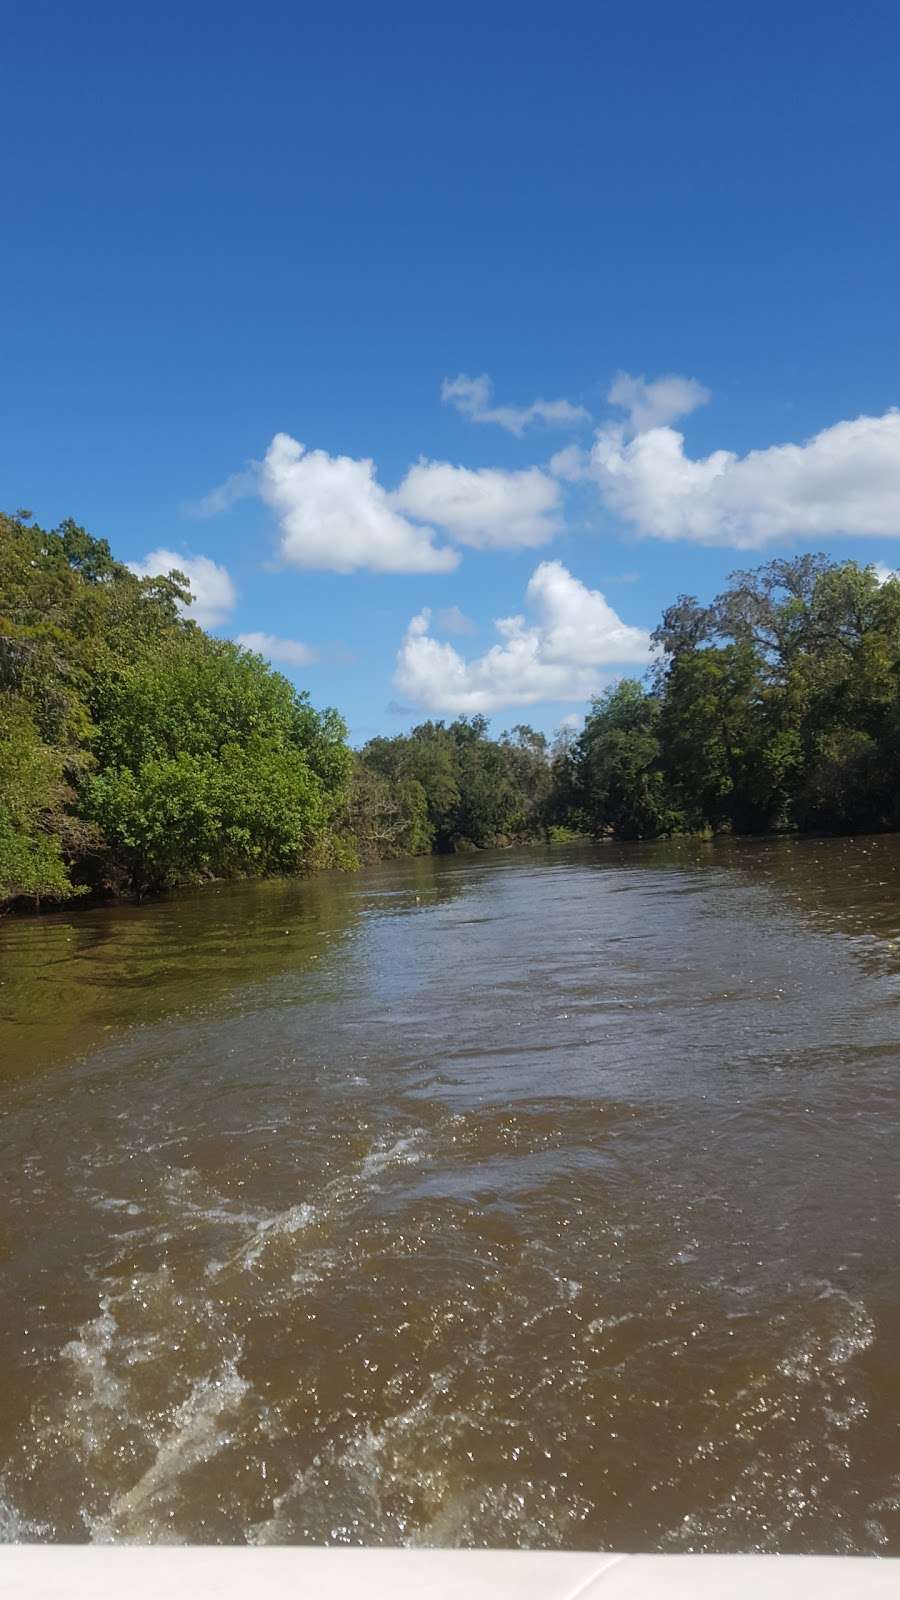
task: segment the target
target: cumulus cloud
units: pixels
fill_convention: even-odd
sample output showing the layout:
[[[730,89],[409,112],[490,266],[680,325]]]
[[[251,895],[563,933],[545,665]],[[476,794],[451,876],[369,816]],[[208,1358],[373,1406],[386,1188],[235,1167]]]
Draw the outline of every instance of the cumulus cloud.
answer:
[[[871,564],[876,578],[879,585],[882,585],[890,579],[894,579],[898,578],[898,570],[880,562]]]
[[[551,427],[567,427],[576,426],[590,420],[590,413],[582,406],[573,404],[565,399],[546,401],[540,398],[527,406],[504,405],[492,406],[493,385],[487,374],[472,378],[463,373],[454,378],[442,380],[441,397],[444,402],[452,404],[459,413],[474,422],[496,424],[520,438],[528,426],[537,421]]]
[[[394,492],[378,483],[373,461],[309,450],[285,432],[274,436],[263,461],[233,476],[193,505],[193,515],[214,516],[247,495],[256,495],[276,514],[280,556],[287,565],[348,573],[363,568],[384,572],[447,572],[459,565],[459,551],[437,541],[439,532],[454,543],[480,548],[533,547],[549,540],[562,528],[562,490],[555,478],[537,466],[517,471],[489,468],[472,469],[423,458],[410,469]]]
[[[271,661],[292,665],[307,665],[317,659],[317,651],[303,642],[263,632],[248,632],[237,635],[236,642],[244,648],[262,655]]]
[[[235,587],[226,568],[205,556],[180,555],[166,548],[158,548],[147,555],[142,561],[129,563],[130,570],[141,578],[167,575],[176,569],[187,577],[193,600],[189,608],[182,608],[184,614],[204,628],[214,627],[225,621],[233,609],[237,597]]]
[[[651,381],[623,372],[618,372],[607,394],[608,401],[628,413],[627,422],[619,424],[608,424],[598,429],[595,437],[597,441],[612,437],[623,443],[632,436],[660,428],[708,403],[711,397],[710,391],[693,379],[670,374]],[[576,483],[597,475],[592,470],[592,453],[577,445],[569,445],[556,452],[550,459],[549,472],[562,481]]]
[[[553,454],[549,462],[549,471],[555,477],[568,482],[579,482],[589,476],[590,460],[590,452],[577,445],[570,445]]]
[[[454,605],[441,609],[437,614],[437,622],[441,632],[451,635],[471,635],[477,631],[477,627],[473,620],[463,613],[458,606]]]
[[[347,573],[362,567],[384,572],[444,572],[457,566],[460,556],[448,547],[435,547],[433,529],[415,525],[402,515],[376,478],[372,460],[330,455],[319,449],[310,451],[286,433],[278,433],[273,439],[259,472],[259,493],[279,519],[281,556],[287,564]]]
[[[640,533],[668,540],[685,539],[700,543],[753,549],[780,538],[839,535],[900,536],[900,412],[893,410],[880,417],[864,416],[830,426],[801,444],[784,444],[750,452],[742,457],[724,449],[696,459],[686,455],[683,435],[669,426],[656,426],[629,438],[622,426],[599,428],[584,471],[598,485],[606,505]]]
[[[646,666],[652,649],[648,633],[622,622],[600,592],[587,588],[558,561],[545,561],[537,567],[527,587],[526,602],[535,620],[529,624],[522,614],[496,620],[495,627],[501,641],[479,657],[467,661],[454,646],[431,635],[431,614],[426,608],[411,620],[398,654],[394,685],[405,701],[436,713],[484,713],[503,708],[549,701],[588,699],[605,681],[601,668],[616,665]]]
[[[668,424],[708,403],[712,393],[696,380],[673,374],[664,375],[652,381],[620,371],[616,376],[607,395],[608,402],[627,411],[629,430],[637,433]]]
[[[491,468],[471,469],[447,463],[423,460],[411,468],[391,498],[394,505],[410,516],[440,526],[454,541],[478,548],[532,547],[548,541],[562,528],[560,484],[536,466],[517,472]]]

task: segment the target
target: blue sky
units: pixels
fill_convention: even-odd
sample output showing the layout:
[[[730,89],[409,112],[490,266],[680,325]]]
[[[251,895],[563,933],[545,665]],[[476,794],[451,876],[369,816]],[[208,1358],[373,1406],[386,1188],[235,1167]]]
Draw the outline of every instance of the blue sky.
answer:
[[[523,719],[548,729],[580,711],[591,688],[640,666],[661,607],[682,590],[710,597],[734,568],[810,547],[894,567],[900,553],[900,261],[900,12],[895,4],[601,5],[308,6],[46,4],[4,5],[4,134],[0,149],[6,239],[0,257],[3,364],[0,505],[28,505],[45,524],[71,514],[136,564],[162,550],[180,556],[218,633],[259,639],[319,704],[338,704],[357,739],[460,710],[486,709],[496,730]]]

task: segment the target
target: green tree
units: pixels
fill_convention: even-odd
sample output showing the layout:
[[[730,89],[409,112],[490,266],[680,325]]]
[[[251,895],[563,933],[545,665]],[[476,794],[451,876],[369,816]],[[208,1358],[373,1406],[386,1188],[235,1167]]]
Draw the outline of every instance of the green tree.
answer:
[[[609,833],[620,839],[654,838],[676,830],[681,820],[669,797],[661,764],[660,722],[661,710],[657,696],[646,691],[638,681],[626,678],[593,700],[583,731],[572,750],[572,792],[574,816],[594,835]]]
[[[63,856],[59,833],[53,826],[65,793],[62,756],[42,742],[35,726],[20,705],[0,702],[0,904],[21,900],[68,899],[76,892],[70,881]]]
[[[809,607],[808,648],[793,662],[789,689],[798,708],[804,761],[794,801],[794,819],[799,827],[845,831],[900,826],[900,583],[895,576],[880,584],[874,570],[846,563],[822,572]]]
[[[538,836],[545,825],[544,811],[550,783],[545,738],[523,725],[498,741],[490,739],[485,717],[460,717],[451,723],[428,721],[393,739],[375,738],[359,753],[358,795],[364,783],[383,839],[382,853],[396,853],[394,840],[408,838],[410,854],[426,849],[449,851],[468,846],[480,847]],[[371,780],[376,776],[388,789],[378,789]]]
[[[5,709],[3,819],[4,896],[59,898],[80,884],[142,892],[211,873],[283,872],[353,857],[344,837],[351,758],[342,719],[333,711],[320,712],[258,656],[208,635],[182,614],[191,597],[181,574],[140,580],[112,556],[109,546],[70,521],[46,531],[24,517],[0,519],[0,688]]]
[[[671,789],[689,825],[695,829],[729,827],[738,832],[758,832],[777,825],[784,819],[789,781],[797,755],[796,739],[780,726],[777,704],[767,687],[756,649],[748,642],[686,651],[674,661],[667,680],[660,726],[664,750],[663,763]]]

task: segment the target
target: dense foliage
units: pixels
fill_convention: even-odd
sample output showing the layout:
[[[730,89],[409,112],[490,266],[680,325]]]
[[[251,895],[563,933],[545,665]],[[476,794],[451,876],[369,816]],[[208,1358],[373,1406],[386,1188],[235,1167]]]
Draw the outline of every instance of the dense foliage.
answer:
[[[372,739],[357,756],[353,788],[352,826],[362,856],[367,859],[500,844],[539,837],[544,831],[551,784],[547,737],[526,725],[519,725],[496,741],[489,738],[486,718],[475,716],[450,723],[426,722],[401,737]]]
[[[69,521],[48,532],[22,516],[0,519],[0,901],[62,899],[90,888],[143,893],[200,876],[288,871],[348,857],[344,833],[350,761],[343,724],[334,711],[321,713],[259,657],[227,641],[213,639],[181,615],[190,595],[179,575],[141,580],[112,558],[108,546]]]
[[[594,833],[643,839],[677,831],[724,830],[742,833],[788,828],[834,831],[900,828],[900,581],[850,562],[835,565],[822,556],[806,555],[734,574],[730,587],[707,608],[685,595],[666,611],[654,637],[660,656],[650,685],[623,681],[594,702],[581,735],[566,757],[556,787],[566,812]]]
[[[319,712],[259,656],[206,634],[184,614],[191,597],[182,576],[140,579],[112,557],[108,545],[69,521],[47,532],[23,514],[0,518],[0,904],[58,901],[89,890],[140,894],[201,877],[294,872],[308,867],[525,841],[562,829],[625,839],[653,838],[681,831],[856,830],[900,828],[900,582],[854,564],[806,555],[735,574],[728,589],[708,607],[682,595],[665,613],[655,633],[656,663],[646,682],[622,680],[593,701],[580,735],[548,739],[524,724],[492,740],[483,716],[423,724],[395,738],[375,738],[353,755],[336,712]]]

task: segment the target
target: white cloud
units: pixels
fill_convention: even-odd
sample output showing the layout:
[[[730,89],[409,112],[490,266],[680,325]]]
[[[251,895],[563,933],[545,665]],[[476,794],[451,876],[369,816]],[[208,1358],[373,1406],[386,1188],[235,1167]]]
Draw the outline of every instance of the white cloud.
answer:
[[[608,392],[606,399],[629,414],[625,424],[607,424],[596,431],[596,440],[613,437],[622,442],[634,435],[660,428],[708,403],[711,397],[710,391],[693,379],[670,374],[649,382],[645,378],[619,371]],[[556,452],[550,459],[549,470],[555,478],[574,483],[592,477],[592,453],[576,445],[570,445]]]
[[[391,498],[376,479],[372,460],[330,455],[321,450],[309,450],[285,433],[274,436],[259,473],[259,493],[279,518],[281,555],[285,562],[298,567],[347,572],[362,568],[385,572],[444,572],[456,567],[460,558],[455,551],[434,546],[432,528],[416,526],[397,512]]]
[[[491,468],[471,469],[446,463],[423,460],[411,468],[391,499],[398,508],[413,517],[438,525],[457,542],[478,548],[532,547],[548,541],[561,527],[561,491],[558,483],[536,466],[517,472]]]
[[[384,572],[447,572],[459,565],[459,551],[436,543],[436,527],[453,542],[479,548],[533,547],[551,539],[562,527],[560,483],[537,466],[514,472],[491,468],[472,469],[423,459],[411,467],[395,492],[387,491],[377,480],[373,462],[306,448],[286,433],[275,434],[263,461],[232,477],[188,508],[196,515],[214,516],[245,496],[256,495],[274,511],[279,526],[281,559],[288,565],[347,573],[362,568]]]
[[[437,621],[441,632],[452,635],[470,635],[477,632],[477,627],[473,620],[463,613],[457,605],[441,609],[437,614]]]
[[[254,496],[258,491],[258,481],[259,467],[257,463],[252,463],[246,470],[234,474],[199,500],[187,502],[182,508],[188,515],[203,519],[219,515],[226,511],[241,500]]]
[[[550,427],[567,427],[576,426],[590,420],[590,413],[582,406],[573,404],[564,398],[551,401],[539,399],[527,406],[491,405],[493,386],[486,373],[474,378],[461,373],[455,378],[442,380],[441,397],[444,402],[452,404],[460,414],[475,422],[497,424],[520,438],[531,422],[539,421]]]
[[[882,585],[890,579],[894,579],[898,578],[898,569],[890,567],[883,563],[871,563],[875,576],[879,585]]]
[[[142,561],[128,564],[131,571],[139,577],[165,576],[177,569],[188,579],[193,601],[189,608],[182,608],[184,614],[204,628],[214,627],[225,621],[236,603],[236,590],[227,569],[205,556],[180,555],[163,547],[150,552]]]
[[[554,477],[571,482],[578,482],[589,476],[590,460],[590,453],[577,445],[570,445],[553,454],[549,462],[549,471]]]
[[[317,653],[313,648],[302,642],[264,632],[250,632],[237,635],[236,642],[244,648],[262,655],[271,661],[294,665],[307,665],[317,659]]]
[[[752,549],[779,538],[840,535],[900,536],[900,412],[893,410],[880,417],[865,416],[835,424],[801,444],[778,445],[739,456],[723,449],[696,460],[686,455],[683,435],[669,426],[658,426],[629,439],[621,426],[598,429],[586,471],[598,486],[608,507],[641,533],[668,540],[680,539]]]
[[[618,372],[607,395],[609,402],[627,411],[629,431],[638,433],[668,424],[708,403],[711,397],[710,391],[695,380],[672,374],[665,375],[648,382],[644,377]]]
[[[648,633],[623,623],[599,591],[589,589],[556,560],[538,565],[529,582],[526,599],[536,619],[530,626],[522,615],[499,619],[494,623],[501,640],[483,655],[468,661],[452,645],[434,638],[430,631],[431,615],[427,608],[412,619],[398,653],[394,685],[405,700],[436,713],[473,713],[549,701],[586,699],[603,685],[602,667],[614,665],[647,665],[651,647]]]

